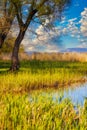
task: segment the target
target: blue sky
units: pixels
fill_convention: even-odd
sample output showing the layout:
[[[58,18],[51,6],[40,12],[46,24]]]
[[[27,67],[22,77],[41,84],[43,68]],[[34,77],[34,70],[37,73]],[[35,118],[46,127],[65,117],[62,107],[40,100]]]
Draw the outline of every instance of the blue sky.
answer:
[[[72,27],[74,26],[77,27],[78,31],[75,35],[76,36],[72,36],[75,34],[71,33],[67,33],[66,35],[62,36],[62,41],[65,46],[65,48],[72,47],[81,47],[79,46],[83,47],[86,47],[87,45],[83,46],[81,45],[81,41],[84,40],[86,40],[87,42],[87,39],[83,36],[85,35],[80,32],[81,30],[81,25],[82,27],[81,23],[79,23],[82,18],[82,17],[81,13],[84,12],[87,13],[87,12],[85,12],[85,8],[87,8],[87,1],[85,0],[72,0],[72,4],[71,5],[67,10],[67,11],[64,12],[65,16],[65,20],[60,24],[62,27],[67,28],[68,25],[72,23],[73,24]],[[70,31],[69,27],[68,26],[68,31]],[[83,45],[86,44],[84,41]],[[83,21],[83,22],[87,20],[86,19],[84,20]],[[71,20],[71,22],[68,21]],[[87,24],[86,27],[87,29]],[[77,37],[78,34],[78,39]]]
[[[61,21],[56,21],[55,24],[54,31],[50,30],[49,32],[46,32],[42,26],[37,24],[37,25],[33,23],[33,28],[31,23],[31,27],[30,25],[29,29],[26,34],[25,39],[24,38],[23,43],[25,46],[26,51],[31,51],[48,52],[55,52],[69,48],[87,48],[87,15],[87,1],[85,0],[72,0],[71,5],[68,7],[66,9],[63,13],[63,15],[61,19]],[[33,31],[33,33],[29,33],[28,31],[34,30]],[[46,20],[46,24],[50,21]],[[37,36],[35,35],[36,32],[39,35]],[[34,32],[35,30],[35,33]]]

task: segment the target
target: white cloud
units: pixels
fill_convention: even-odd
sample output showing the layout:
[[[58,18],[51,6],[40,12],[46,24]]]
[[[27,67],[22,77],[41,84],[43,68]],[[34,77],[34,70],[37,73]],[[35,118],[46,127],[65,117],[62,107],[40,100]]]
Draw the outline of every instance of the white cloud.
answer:
[[[84,42],[82,43],[77,47],[83,48],[87,48],[87,43]]]
[[[66,17],[64,16],[61,17],[61,22],[60,23],[62,24],[66,22]]]
[[[81,14],[81,18],[80,23],[81,25],[80,30],[83,35],[83,36],[87,36],[87,8],[85,8],[83,12]]]
[[[78,34],[78,28],[75,24],[74,21],[70,21],[67,26],[68,31],[71,35],[75,35]]]
[[[75,35],[73,34],[71,34],[71,37],[75,37]]]
[[[63,35],[66,35],[68,33],[68,29],[67,28],[63,28],[62,31]]]
[[[35,32],[37,33],[37,36],[31,39],[30,40],[29,35],[26,36],[22,43],[22,45],[23,43],[26,49],[26,51],[43,51],[54,52],[52,51],[57,52],[59,51],[59,49],[58,43],[56,45],[57,40],[58,42],[58,37],[59,38],[61,34],[61,30],[58,28],[54,28],[53,30],[49,30],[48,32],[44,29],[42,25],[38,27]],[[56,43],[54,40],[57,39]]]
[[[31,46],[27,48],[29,49],[27,50],[31,51],[35,49],[34,46]]]
[[[68,22],[73,22],[77,20],[77,18],[71,18],[73,19],[69,19]]]
[[[60,28],[55,27],[55,28],[52,29],[54,30],[48,30],[50,31],[45,30],[42,25],[38,27],[38,28],[34,30],[34,28],[32,27],[28,28],[34,31],[31,32],[30,30],[27,30],[26,34],[23,41],[22,42],[23,46],[24,45],[26,51],[44,51],[53,52],[53,51],[55,52],[59,50],[58,44],[54,41],[56,37],[56,39],[58,39],[62,33]],[[17,25],[13,24],[11,29],[10,31],[10,33],[9,36],[10,34],[14,37],[18,37],[17,36],[19,32],[19,29],[17,21],[13,23],[17,23],[15,24]],[[45,25],[49,23],[49,22],[47,19]],[[36,37],[34,33],[37,33],[38,34]]]

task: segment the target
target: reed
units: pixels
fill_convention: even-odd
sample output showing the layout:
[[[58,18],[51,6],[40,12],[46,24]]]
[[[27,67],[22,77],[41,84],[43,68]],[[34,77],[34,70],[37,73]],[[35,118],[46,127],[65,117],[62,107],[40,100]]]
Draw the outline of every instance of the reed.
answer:
[[[56,99],[56,101],[53,101],[52,96],[42,95],[40,94],[36,95],[32,95],[32,101],[30,98],[27,94],[21,95],[17,95],[7,94],[6,96],[2,97],[2,102],[0,102],[0,129],[3,130],[42,130],[80,130],[86,130],[87,128],[87,99],[85,102],[83,108],[79,107],[75,110],[73,105],[70,100],[66,99],[60,102]]]
[[[2,65],[0,77],[0,85],[2,86],[0,91],[12,91],[16,92],[18,91],[22,92],[24,91],[29,92],[31,90],[39,89],[44,88],[48,88],[55,87],[53,88],[64,87],[70,85],[74,83],[81,82],[85,82],[87,79],[85,78],[87,75],[87,63],[73,62],[62,62],[42,61],[44,62],[38,61],[25,61],[21,63],[22,65],[22,66],[19,72],[13,73],[6,72],[10,64],[9,62],[5,63],[1,62]]]
[[[66,99],[61,101],[62,95],[61,95],[54,100],[53,101],[53,96],[48,94],[48,95],[44,94],[42,89],[40,88],[53,88],[64,87],[73,83],[78,82],[82,82],[86,81],[87,71],[87,63],[73,62],[44,61],[22,61],[20,71],[12,73],[8,72],[7,71],[10,65],[10,61],[4,62],[5,61],[0,61],[0,130],[81,130],[86,130],[87,128],[87,102],[86,100],[83,107],[78,107],[78,110],[75,110],[73,105],[69,99]],[[35,90],[33,94],[31,90]],[[37,91],[34,89],[40,89]]]

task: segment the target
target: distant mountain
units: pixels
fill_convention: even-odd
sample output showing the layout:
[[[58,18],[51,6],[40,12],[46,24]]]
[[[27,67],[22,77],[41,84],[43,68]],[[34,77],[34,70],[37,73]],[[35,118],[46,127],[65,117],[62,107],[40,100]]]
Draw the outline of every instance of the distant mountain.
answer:
[[[25,52],[29,55],[31,55],[36,52],[33,51],[27,51]]]
[[[61,50],[61,52],[79,52],[80,53],[87,52],[87,48],[68,48],[64,50]]]

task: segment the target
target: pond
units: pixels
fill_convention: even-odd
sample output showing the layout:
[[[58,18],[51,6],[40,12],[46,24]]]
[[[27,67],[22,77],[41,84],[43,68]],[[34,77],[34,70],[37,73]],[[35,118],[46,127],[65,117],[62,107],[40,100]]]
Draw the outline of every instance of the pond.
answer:
[[[73,102],[73,104],[77,105],[75,104],[83,105],[84,103],[84,101],[87,97],[87,83],[83,83],[85,84],[81,84],[67,87],[67,88],[57,90],[54,94],[54,99],[55,99],[57,95],[61,95],[62,92],[63,99],[68,98]]]
[[[64,100],[62,99],[69,98],[71,100],[74,105],[79,105],[83,106],[84,102],[84,101],[87,97],[87,81],[86,83],[80,84],[75,84],[75,85],[63,88],[55,89],[50,89],[39,91],[41,90],[39,90],[35,92],[33,92],[33,95],[36,95],[34,98],[34,101],[38,100],[39,96],[37,95],[43,96],[44,95],[45,96],[49,95],[47,96],[52,96],[52,97],[54,101],[59,98],[59,99]],[[30,99],[32,99],[33,100],[31,95],[30,97],[29,95]]]

